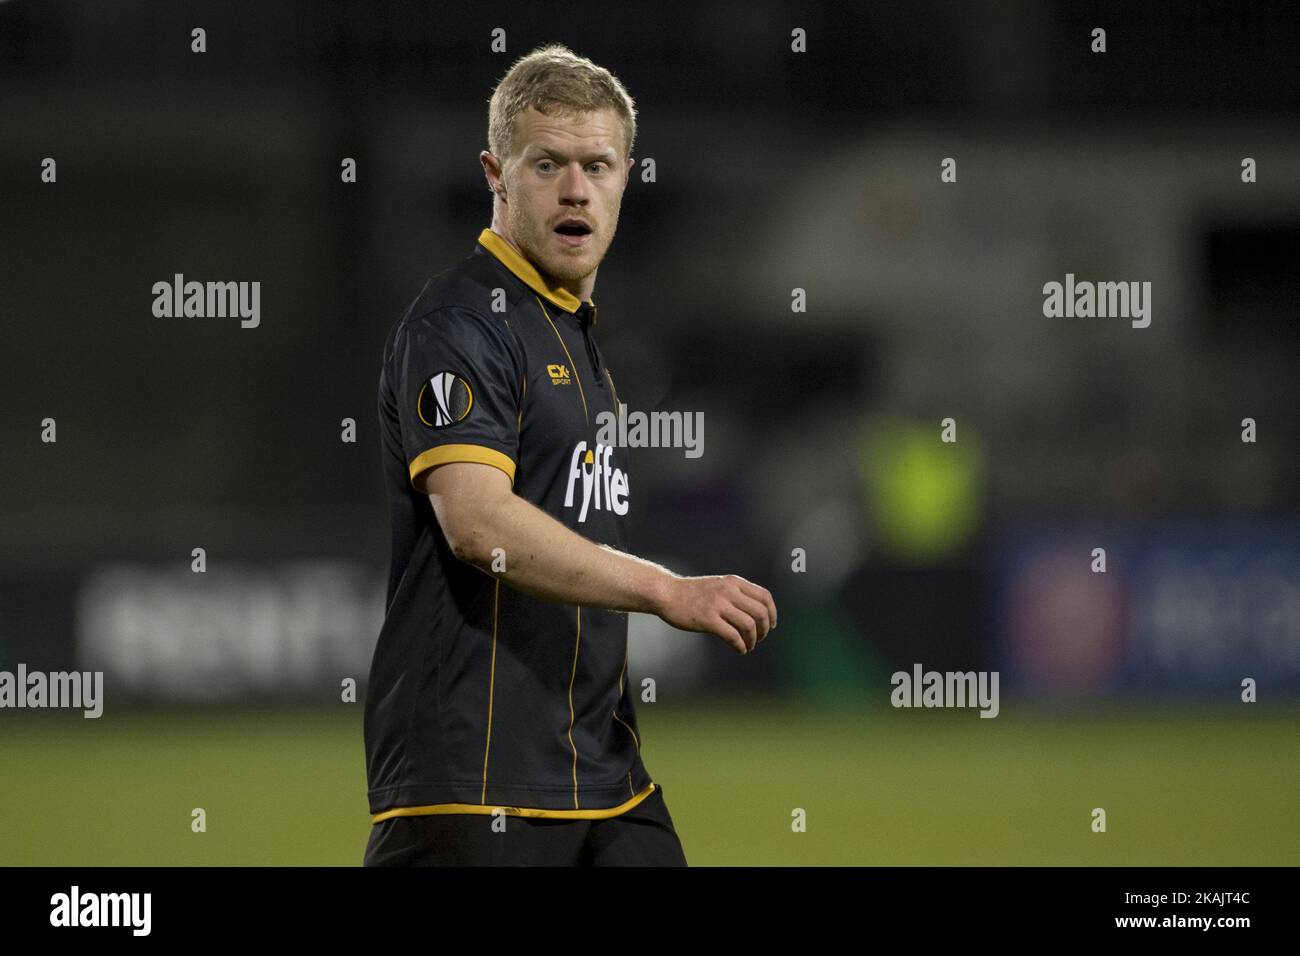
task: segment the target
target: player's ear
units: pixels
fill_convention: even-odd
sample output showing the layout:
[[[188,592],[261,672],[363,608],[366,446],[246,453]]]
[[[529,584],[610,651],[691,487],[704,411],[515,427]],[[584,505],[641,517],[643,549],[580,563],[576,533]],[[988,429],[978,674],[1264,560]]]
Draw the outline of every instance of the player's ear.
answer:
[[[489,190],[493,192],[497,191],[496,184],[501,181],[503,173],[501,165],[497,158],[488,150],[483,150],[478,156],[483,167]]]

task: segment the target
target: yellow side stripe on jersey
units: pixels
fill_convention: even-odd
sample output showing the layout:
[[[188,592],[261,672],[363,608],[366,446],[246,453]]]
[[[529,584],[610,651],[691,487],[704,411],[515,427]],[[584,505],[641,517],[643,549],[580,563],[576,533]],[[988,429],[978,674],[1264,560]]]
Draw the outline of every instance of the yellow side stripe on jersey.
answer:
[[[633,808],[653,793],[657,785],[652,782],[640,793],[616,807],[604,809],[574,810],[560,810],[454,803],[409,807],[396,807],[372,816],[372,825],[393,817],[438,814],[475,814],[488,815],[499,809],[510,816],[595,820],[617,816]]]
[[[625,645],[625,660],[619,678],[619,703],[621,703],[625,692],[624,680],[628,659],[628,649]],[[615,709],[611,711],[612,716],[621,724],[625,727],[632,736],[636,745],[638,753],[640,752],[639,740],[635,732],[630,726],[618,716]],[[631,790],[630,771],[629,773],[629,785]]]
[[[499,608],[500,578],[495,581],[494,598],[493,629],[489,689],[489,706],[484,758],[481,802],[485,801],[492,725],[495,677],[495,664]]]
[[[437,446],[422,453],[409,463],[409,473],[413,485],[417,475],[433,466],[455,462],[475,462],[494,466],[505,472],[514,484],[516,464],[509,456],[495,449],[475,444],[456,443]]]
[[[574,803],[575,810],[580,808],[578,790],[578,782],[576,770],[578,759],[578,754],[572,736],[575,715],[573,705],[573,683],[576,676],[576,670],[579,654],[581,638],[581,606],[577,606],[577,631],[571,676],[568,695],[570,714],[570,723],[568,733],[569,742],[573,752],[573,763]]]

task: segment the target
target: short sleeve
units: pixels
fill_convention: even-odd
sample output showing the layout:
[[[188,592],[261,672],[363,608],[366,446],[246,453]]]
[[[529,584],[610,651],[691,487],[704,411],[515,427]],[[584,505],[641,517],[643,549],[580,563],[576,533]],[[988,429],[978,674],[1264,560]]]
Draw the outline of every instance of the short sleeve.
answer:
[[[406,323],[395,340],[390,367],[404,453],[413,487],[418,476],[431,467],[451,462],[479,462],[500,468],[514,482],[517,462],[522,376],[518,359],[505,337],[507,333],[476,313],[453,309],[444,309]]]

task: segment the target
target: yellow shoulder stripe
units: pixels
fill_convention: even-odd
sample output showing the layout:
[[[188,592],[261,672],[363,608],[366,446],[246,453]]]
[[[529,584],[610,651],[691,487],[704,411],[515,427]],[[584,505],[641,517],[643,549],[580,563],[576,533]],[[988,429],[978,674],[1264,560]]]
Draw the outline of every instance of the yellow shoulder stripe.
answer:
[[[513,485],[517,463],[506,454],[494,449],[476,444],[460,443],[453,443],[434,447],[423,452],[409,463],[409,473],[413,488],[416,476],[433,466],[454,462],[476,462],[494,466],[505,472],[510,478]]]

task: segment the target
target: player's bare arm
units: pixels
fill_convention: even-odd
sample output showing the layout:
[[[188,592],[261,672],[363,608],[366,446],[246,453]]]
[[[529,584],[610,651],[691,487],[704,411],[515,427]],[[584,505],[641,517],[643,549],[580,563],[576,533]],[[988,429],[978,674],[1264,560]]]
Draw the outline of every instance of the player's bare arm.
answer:
[[[448,544],[456,557],[531,595],[576,605],[655,614],[676,628],[718,635],[741,655],[751,650],[777,623],[777,611],[770,591],[735,575],[685,577],[638,557],[591,542],[513,492],[509,476],[499,469],[481,463],[455,462],[433,468],[420,478]],[[505,553],[504,570],[493,570],[495,555]]]

